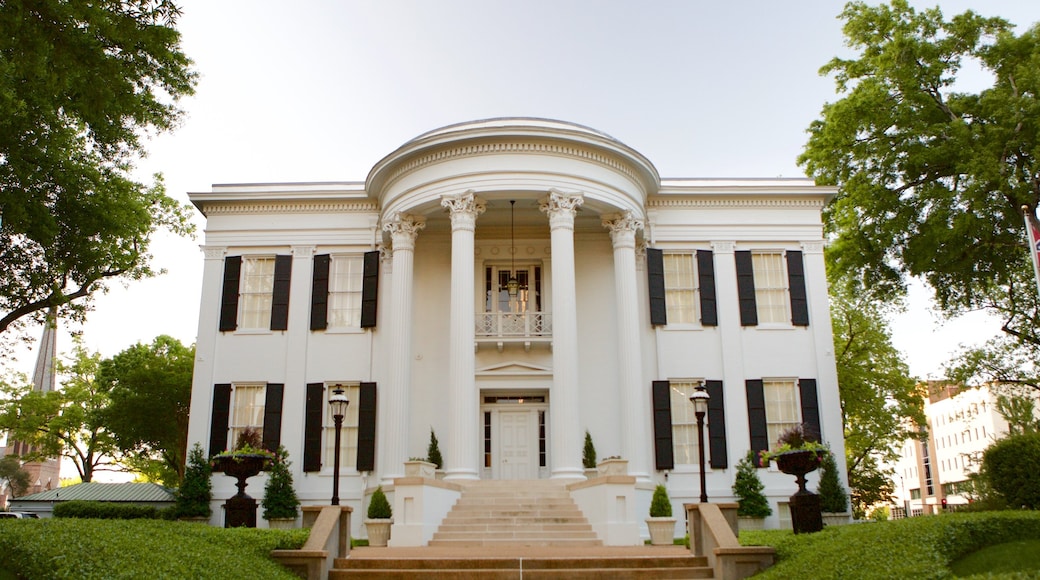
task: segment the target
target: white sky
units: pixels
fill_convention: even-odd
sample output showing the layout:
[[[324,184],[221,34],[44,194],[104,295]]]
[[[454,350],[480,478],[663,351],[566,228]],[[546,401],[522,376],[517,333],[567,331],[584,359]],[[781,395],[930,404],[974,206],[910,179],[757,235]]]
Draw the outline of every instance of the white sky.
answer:
[[[171,195],[187,203],[187,191],[208,191],[213,183],[328,181],[363,181],[376,161],[418,134],[447,124],[498,116],[538,116],[574,122],[608,133],[646,155],[664,177],[802,177],[795,161],[806,140],[805,130],[825,102],[835,100],[833,80],[818,76],[819,67],[844,50],[838,15],[844,3],[824,0],[730,1],[483,0],[339,1],[181,0],[183,47],[201,75],[196,95],[181,103],[187,113],[182,127],[149,143],[151,155],[139,165],[142,177],[161,170]],[[195,341],[203,259],[199,249],[204,221],[196,211],[199,236],[194,240],[163,237],[154,241],[155,266],[168,269],[168,274],[99,296],[82,334],[87,347],[109,357],[133,344],[167,333],[187,343]],[[958,344],[982,341],[999,327],[974,319],[938,329],[918,292],[911,311],[894,323],[895,341],[917,376],[939,375],[941,364]],[[1022,27],[1040,20],[1040,4],[1031,0],[939,1],[947,17],[972,7],[984,15],[1001,16]],[[36,353],[22,352],[13,368],[29,373]],[[58,349],[67,353],[72,343],[63,332]],[[911,2],[922,8],[935,2]]]

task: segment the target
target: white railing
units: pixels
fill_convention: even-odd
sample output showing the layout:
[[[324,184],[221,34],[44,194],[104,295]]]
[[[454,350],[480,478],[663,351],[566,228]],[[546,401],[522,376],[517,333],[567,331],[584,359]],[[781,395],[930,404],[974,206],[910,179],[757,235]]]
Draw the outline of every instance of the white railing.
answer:
[[[551,320],[551,314],[540,312],[516,313],[500,313],[478,312],[476,316],[476,327],[475,331],[477,337],[550,337],[552,333]]]

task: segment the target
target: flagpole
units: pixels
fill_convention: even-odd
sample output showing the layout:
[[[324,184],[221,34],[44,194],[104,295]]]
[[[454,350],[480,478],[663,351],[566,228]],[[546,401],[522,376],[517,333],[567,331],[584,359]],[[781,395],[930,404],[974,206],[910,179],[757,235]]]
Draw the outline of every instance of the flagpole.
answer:
[[[1034,275],[1037,285],[1038,293],[1040,293],[1040,253],[1040,227],[1038,227],[1035,216],[1028,205],[1021,205],[1026,226],[1027,240],[1034,271]]]

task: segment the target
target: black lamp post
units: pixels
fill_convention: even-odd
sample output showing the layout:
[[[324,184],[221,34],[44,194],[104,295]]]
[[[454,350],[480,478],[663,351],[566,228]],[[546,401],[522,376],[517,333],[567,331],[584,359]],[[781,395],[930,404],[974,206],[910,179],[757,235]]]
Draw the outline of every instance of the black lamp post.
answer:
[[[329,402],[333,417],[335,426],[335,433],[333,495],[332,494],[331,505],[339,505],[340,454],[341,452],[341,430],[343,422],[349,403],[344,390],[341,386],[337,385],[329,399]]]
[[[693,394],[690,398],[691,402],[694,406],[698,430],[698,449],[700,476],[700,503],[707,503],[708,500],[706,490],[706,471],[704,447],[704,420],[707,409],[709,397],[703,382],[699,382]]]

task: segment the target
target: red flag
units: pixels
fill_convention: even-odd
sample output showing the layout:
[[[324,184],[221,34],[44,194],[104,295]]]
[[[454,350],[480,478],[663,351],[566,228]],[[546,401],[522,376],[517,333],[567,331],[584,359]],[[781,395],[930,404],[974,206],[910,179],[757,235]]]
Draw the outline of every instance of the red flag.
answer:
[[[1037,282],[1038,292],[1040,292],[1040,230],[1035,217],[1030,210],[1028,206],[1022,206],[1025,219],[1026,228],[1030,250],[1031,259],[1033,264],[1035,277]]]

